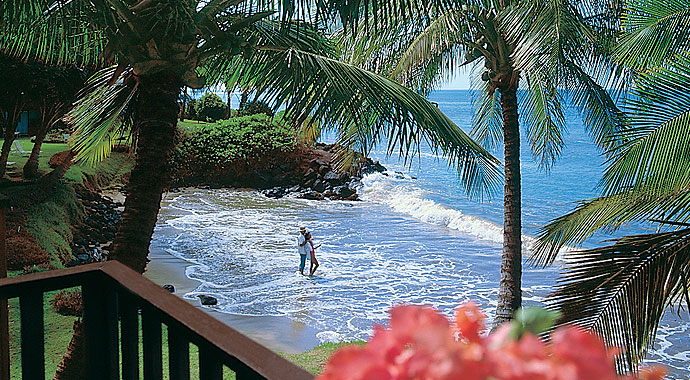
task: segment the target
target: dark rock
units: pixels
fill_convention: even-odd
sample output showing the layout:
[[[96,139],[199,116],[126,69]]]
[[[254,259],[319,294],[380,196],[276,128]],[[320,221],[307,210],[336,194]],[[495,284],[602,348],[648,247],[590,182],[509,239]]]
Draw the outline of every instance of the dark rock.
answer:
[[[322,193],[311,190],[302,193],[301,198],[305,199],[314,200],[323,200],[324,198],[323,194],[320,194]]]
[[[345,183],[351,178],[349,174],[345,172],[341,172],[339,176],[339,182],[344,183]]]
[[[333,189],[333,192],[339,196],[340,197],[345,198],[349,197],[354,194],[355,194],[355,191],[346,186],[338,186]]]
[[[262,192],[263,194],[270,198],[282,198],[286,193],[286,189],[282,187],[275,187],[270,189],[264,190]]]
[[[330,182],[336,182],[340,181],[340,177],[338,174],[331,170],[330,170],[324,174],[323,179]]]
[[[347,200],[351,201],[355,201],[359,200],[358,195],[356,193],[344,199]]]
[[[317,172],[316,172],[311,168],[309,168],[305,174],[304,177],[306,180],[312,180],[316,178],[317,176]]]
[[[163,288],[164,289],[171,293],[173,293],[175,292],[175,288],[174,286],[170,284],[167,284],[162,286]]]
[[[385,172],[386,168],[377,161],[375,162],[369,159],[367,159],[367,160],[362,166],[362,167],[361,171],[363,175],[370,174],[378,172]]]
[[[325,189],[324,183],[320,180],[316,180],[314,184],[313,189],[317,191],[318,192],[323,192]]]
[[[317,158],[310,161],[310,167],[315,170],[318,170],[320,167],[325,166],[326,166],[327,168],[328,164],[326,161]]]
[[[273,183],[271,175],[267,173],[260,170],[256,170],[252,172],[254,181],[257,185],[257,187],[262,187],[269,186]]]
[[[202,305],[217,305],[217,300],[215,297],[207,295],[198,295],[197,297],[199,298]]]

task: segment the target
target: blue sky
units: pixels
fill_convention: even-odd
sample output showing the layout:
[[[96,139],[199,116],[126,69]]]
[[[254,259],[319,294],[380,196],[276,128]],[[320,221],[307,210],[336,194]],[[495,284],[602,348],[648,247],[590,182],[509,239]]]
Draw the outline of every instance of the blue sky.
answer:
[[[439,87],[439,89],[444,90],[456,90],[460,89],[465,90],[470,88],[470,79],[471,70],[466,68],[462,68],[455,71],[455,75],[448,81],[444,84]]]

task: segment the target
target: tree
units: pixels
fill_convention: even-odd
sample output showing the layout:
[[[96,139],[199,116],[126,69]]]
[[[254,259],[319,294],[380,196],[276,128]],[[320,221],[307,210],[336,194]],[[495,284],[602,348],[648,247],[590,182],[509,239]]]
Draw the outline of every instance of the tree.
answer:
[[[4,177],[8,160],[12,145],[15,139],[15,134],[20,119],[21,113],[25,111],[35,93],[35,78],[34,74],[38,71],[35,65],[29,64],[2,56],[0,59],[0,117],[2,120],[4,139],[0,153],[0,178]]]
[[[687,132],[690,127],[690,96],[686,90],[690,85],[690,4],[686,1],[649,1],[628,3],[622,18],[622,37],[616,49],[617,59],[637,74],[626,107],[627,113],[626,126],[611,137],[610,161],[601,181],[602,196],[581,202],[573,211],[552,221],[542,229],[532,259],[543,266],[553,263],[563,245],[578,246],[597,231],[613,231],[630,222],[645,222],[657,225],[657,233],[623,237],[608,246],[585,250],[576,250],[566,254],[566,268],[556,292],[551,299],[552,307],[565,311],[562,323],[574,323],[597,330],[611,344],[625,349],[622,365],[632,369],[643,359],[646,351],[653,344],[658,325],[666,309],[690,304],[688,293],[690,274],[690,226],[686,223],[690,215],[690,136]]]
[[[287,101],[292,119],[300,120],[312,115],[346,127],[368,121],[361,115],[373,115],[379,122],[374,128],[386,128],[387,133],[402,136],[399,145],[404,152],[421,139],[426,139],[458,165],[468,187],[481,190],[490,187],[498,178],[495,159],[466,135],[428,102],[399,84],[333,59],[333,47],[309,24],[290,19],[293,8],[283,8],[282,22],[273,17],[273,3],[217,0],[211,2],[152,0],[141,1],[106,0],[107,7],[90,2],[76,1],[55,4],[47,14],[57,23],[81,23],[82,39],[91,38],[89,46],[103,46],[99,59],[117,64],[91,77],[84,94],[66,118],[76,126],[73,148],[81,159],[94,163],[109,153],[117,135],[130,132],[136,136],[135,166],[130,177],[125,209],[111,256],[140,272],[146,267],[148,248],[160,205],[161,196],[169,177],[166,165],[168,155],[174,144],[178,109],[177,100],[184,85],[194,88],[203,87],[204,81],[197,73],[203,73],[208,84],[220,83],[220,77],[244,78],[247,74],[259,72],[251,80],[255,89],[276,105]],[[57,10],[71,17],[56,17]]]
[[[195,109],[197,117],[202,120],[210,119],[212,121],[221,120],[226,114],[226,105],[220,97],[216,93],[208,92],[203,95],[195,105]]]
[[[41,116],[41,123],[35,134],[35,141],[31,153],[23,169],[24,178],[35,178],[38,174],[39,157],[43,141],[50,130],[69,109],[78,92],[85,80],[85,73],[81,70],[74,67],[53,67],[40,65],[40,70],[33,79],[35,82],[33,98],[31,102],[32,107],[38,110]]]
[[[367,68],[371,68],[416,90],[421,94],[426,94],[461,66],[469,65],[473,67],[474,86],[477,91],[472,135],[490,148],[503,142],[505,164],[503,253],[498,303],[495,326],[508,320],[521,305],[522,242],[521,229],[520,122],[526,127],[528,140],[535,160],[546,170],[555,162],[563,146],[562,132],[565,127],[562,103],[567,99],[583,113],[586,126],[599,144],[606,149],[609,136],[619,126],[620,112],[602,84],[610,80],[604,73],[614,65],[607,57],[606,31],[593,22],[607,13],[607,7],[579,2],[495,1],[456,1],[452,8],[416,15],[414,21],[399,23],[378,36],[362,32],[353,44],[345,37],[343,44],[348,46],[344,59]]]

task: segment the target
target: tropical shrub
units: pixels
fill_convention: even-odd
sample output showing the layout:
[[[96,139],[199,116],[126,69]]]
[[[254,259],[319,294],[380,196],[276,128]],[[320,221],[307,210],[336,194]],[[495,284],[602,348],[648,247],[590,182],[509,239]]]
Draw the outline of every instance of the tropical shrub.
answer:
[[[53,300],[50,302],[53,309],[56,313],[66,316],[76,316],[78,317],[82,315],[82,296],[80,291],[65,291],[63,290],[56,294]]]
[[[270,116],[274,115],[273,109],[265,102],[261,101],[253,101],[244,104],[238,111],[238,116],[242,116],[258,114],[264,114]]]
[[[171,164],[173,176],[173,182],[177,184],[195,182],[214,181],[221,177],[232,179],[242,177],[256,170],[271,168],[290,160],[286,159],[295,151],[295,130],[287,124],[262,114],[226,119],[215,124],[201,126],[182,135],[177,148],[171,155]]]
[[[50,257],[44,250],[39,247],[35,238],[29,233],[25,229],[21,229],[19,233],[14,234],[8,237],[6,241],[7,247],[7,261],[8,269],[13,270],[20,270],[28,266],[38,265],[47,263],[50,261]]]
[[[335,353],[328,362],[323,373],[317,380],[409,379],[444,380],[458,379],[471,380],[583,380],[596,379],[600,380],[637,379],[653,380],[662,379],[666,371],[658,366],[643,368],[637,375],[619,376],[616,371],[616,349],[607,349],[602,340],[590,332],[571,326],[558,327],[551,335],[551,343],[547,344],[535,335],[551,328],[555,318],[551,313],[540,309],[530,309],[519,312],[515,322],[502,324],[494,333],[483,335],[485,316],[477,306],[470,302],[457,308],[454,325],[439,312],[429,307],[415,306],[396,306],[390,310],[390,328],[376,327],[374,335],[365,346],[348,346]]]
[[[199,120],[209,120],[214,121],[222,119],[225,115],[226,111],[226,105],[220,97],[213,93],[208,92],[196,102],[195,107],[196,114]]]

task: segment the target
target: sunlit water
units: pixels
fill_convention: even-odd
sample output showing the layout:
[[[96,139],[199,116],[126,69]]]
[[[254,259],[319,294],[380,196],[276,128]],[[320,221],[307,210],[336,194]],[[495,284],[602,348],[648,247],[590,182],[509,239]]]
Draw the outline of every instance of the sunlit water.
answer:
[[[294,198],[270,199],[254,191],[189,189],[166,195],[152,245],[193,263],[186,271],[190,278],[201,281],[199,288],[184,297],[192,298],[199,294],[211,294],[218,297],[218,310],[245,315],[280,315],[305,323],[319,331],[317,337],[322,341],[336,341],[368,338],[374,324],[385,322],[390,306],[401,303],[432,304],[450,316],[455,307],[465,300],[476,300],[492,316],[496,304],[501,250],[502,196],[480,203],[464,196],[455,172],[428,151],[424,150],[409,166],[378,151],[373,154],[391,170],[404,172],[405,176],[375,174],[364,178],[360,202],[332,201],[312,201]],[[540,226],[571,209],[575,201],[596,196],[595,185],[601,174],[603,161],[574,114],[568,114],[569,132],[563,157],[547,175],[531,159],[527,144],[523,142],[523,218],[525,241],[530,242]],[[669,314],[663,320],[650,361],[658,361],[670,366],[675,377],[684,378],[690,369],[690,347],[688,314]],[[540,269],[525,267],[523,278],[524,299],[527,304],[537,304],[551,292],[558,277],[559,267]],[[299,258],[295,244],[299,225],[307,225],[322,246],[317,252],[321,266],[313,278],[297,274]],[[465,130],[470,130],[471,112],[468,92],[442,91],[431,97],[447,115]],[[611,236],[601,234],[594,237],[588,246],[597,245]],[[643,227],[634,225],[621,233],[646,232]]]

